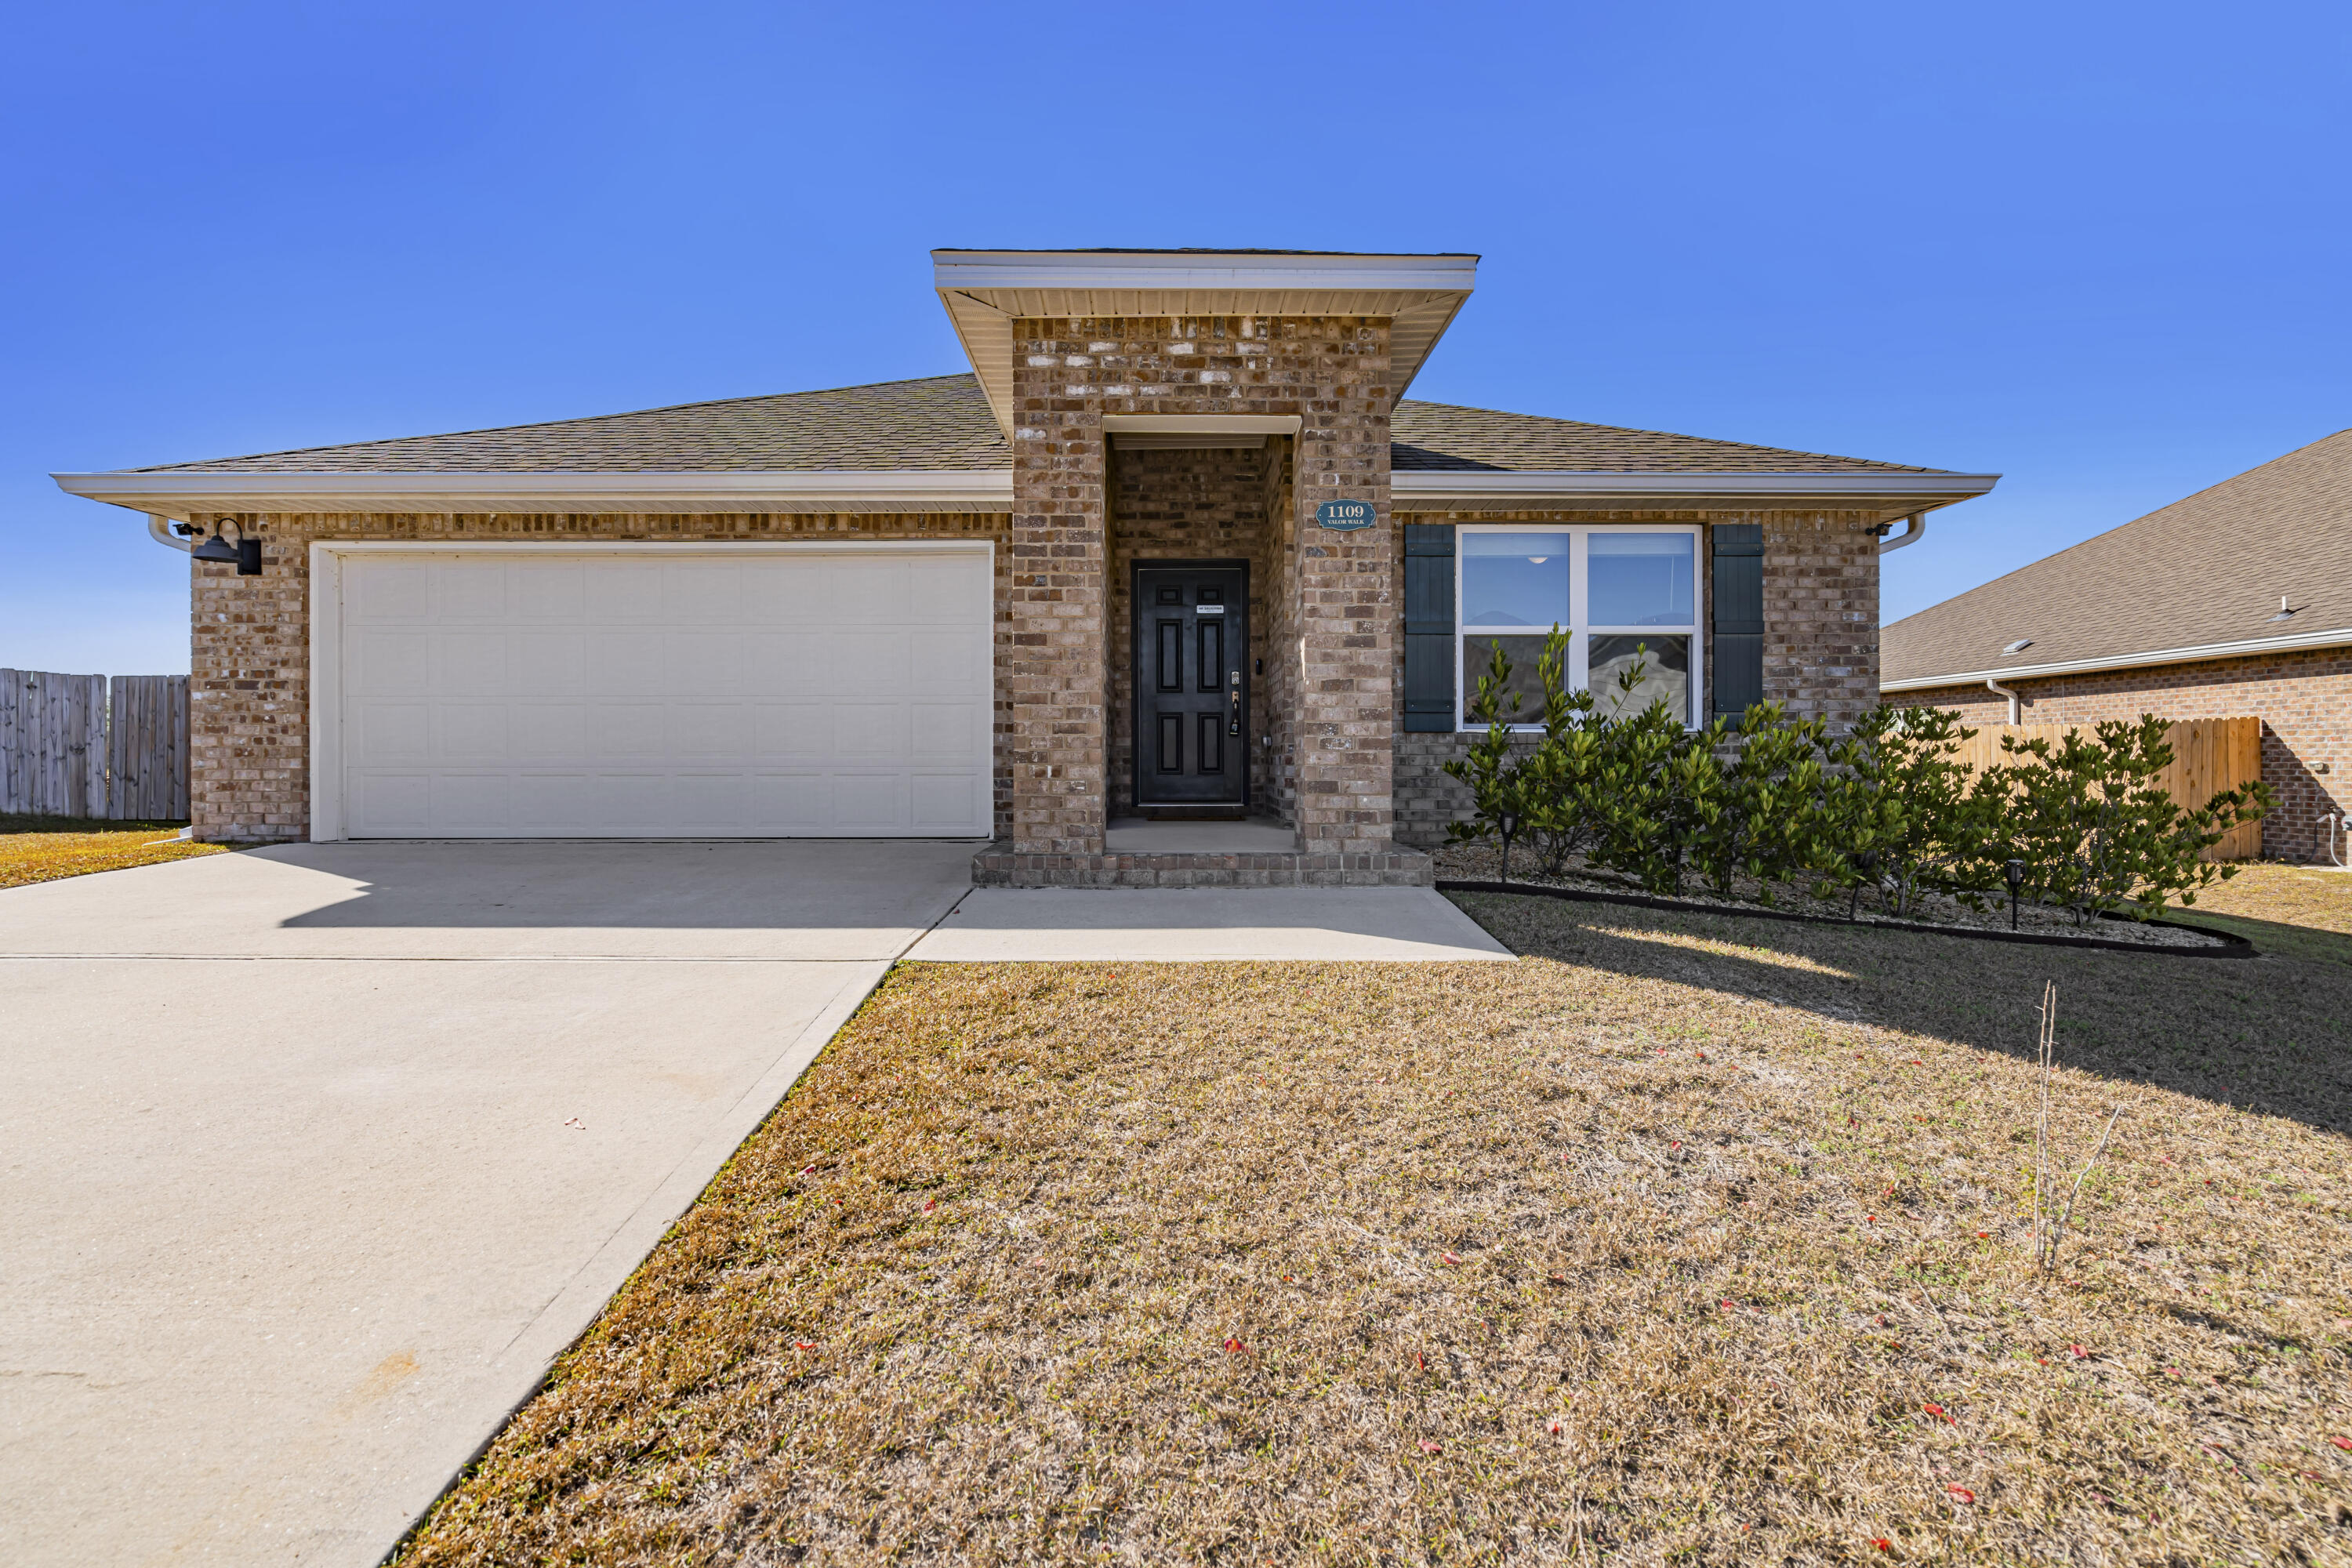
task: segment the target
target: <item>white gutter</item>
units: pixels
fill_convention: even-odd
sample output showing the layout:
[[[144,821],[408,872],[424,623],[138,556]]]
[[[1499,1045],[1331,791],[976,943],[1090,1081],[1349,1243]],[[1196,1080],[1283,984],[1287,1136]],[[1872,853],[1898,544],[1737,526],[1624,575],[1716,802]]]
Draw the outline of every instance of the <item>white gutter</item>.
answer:
[[[1913,513],[1906,520],[1906,527],[1904,533],[1892,539],[1883,539],[1877,547],[1880,556],[1917,542],[1926,532],[1925,513]]]
[[[2352,645],[2352,626],[2293,635],[2152,650],[2102,658],[1992,669],[1982,669],[1882,682],[1882,691],[1915,690],[1996,681],[2005,681],[2213,660],[2277,651]]]
[[[194,540],[184,540],[171,532],[169,521],[166,517],[150,513],[147,518],[148,532],[157,542],[184,552],[191,552],[194,547]]]
[[[1007,470],[935,471],[931,470],[755,472],[350,473],[153,471],[54,474],[53,479],[67,493],[169,517],[208,511],[349,512],[414,510],[467,513],[602,510],[682,513],[861,511],[1010,511],[1013,475]]]
[[[1774,473],[1687,471],[1453,471],[1409,470],[1391,474],[1391,493],[1397,501],[1486,503],[1623,497],[1790,498],[1933,500],[1940,504],[1986,494],[1997,484],[2000,475],[1942,473]]]
[[[2008,705],[2007,723],[2016,725],[2021,722],[2021,700],[2018,692],[2011,689],[2001,685],[1995,679],[1988,678],[1984,685],[1994,693],[2006,699]]]

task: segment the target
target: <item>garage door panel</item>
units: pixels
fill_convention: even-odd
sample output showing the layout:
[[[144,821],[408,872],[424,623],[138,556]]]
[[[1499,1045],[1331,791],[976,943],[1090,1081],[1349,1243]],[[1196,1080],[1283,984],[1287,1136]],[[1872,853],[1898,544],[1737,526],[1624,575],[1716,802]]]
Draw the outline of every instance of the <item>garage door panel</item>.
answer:
[[[473,706],[445,704],[439,710],[440,735],[434,760],[443,763],[473,764],[508,760],[514,724],[509,708],[501,703]]]
[[[578,631],[523,631],[509,634],[509,656],[513,689],[519,695],[541,698],[586,696],[588,689],[585,664],[586,637]]]
[[[508,635],[501,631],[450,631],[432,637],[429,686],[432,696],[447,699],[503,696],[508,692]]]
[[[745,639],[743,695],[757,697],[820,697],[828,689],[827,651],[829,639],[825,634],[811,631],[750,633]]]
[[[433,832],[452,837],[502,836],[510,830],[509,794],[512,783],[506,774],[443,773],[434,776],[432,793]]]
[[[401,767],[425,766],[432,761],[431,743],[432,704],[421,701],[405,702],[370,700],[355,704],[346,720],[349,733],[375,764]]]
[[[502,563],[449,563],[437,566],[433,574],[434,612],[437,621],[444,625],[475,622],[503,628],[510,620],[507,591],[508,564]]]
[[[926,835],[982,837],[991,826],[992,574],[984,552],[802,553],[664,558],[654,552],[537,558],[517,550],[415,560],[348,556],[342,568],[341,730],[345,831],[360,837]]]
[[[989,673],[989,634],[985,629],[921,629],[908,634],[910,683],[920,692],[963,696],[984,695]]]
[[[836,558],[827,564],[832,602],[826,616],[837,624],[855,626],[906,619],[910,584],[908,562],[882,557],[856,558]]]
[[[517,625],[527,626],[548,623],[575,626],[586,618],[583,564],[575,561],[514,561],[507,563],[510,616]]]
[[[751,712],[748,703],[698,703],[671,706],[668,710],[670,744],[673,753],[682,761],[691,763],[727,762],[750,763],[751,752]]]
[[[844,828],[884,829],[903,827],[906,818],[904,801],[907,780],[898,772],[836,772],[832,774],[834,821]]]
[[[691,564],[673,563],[660,569],[663,620],[689,626],[718,622],[732,622],[741,618],[740,573],[727,564],[714,563]]]
[[[904,694],[912,683],[908,633],[894,627],[887,630],[843,630],[827,638],[828,693],[851,698]]]

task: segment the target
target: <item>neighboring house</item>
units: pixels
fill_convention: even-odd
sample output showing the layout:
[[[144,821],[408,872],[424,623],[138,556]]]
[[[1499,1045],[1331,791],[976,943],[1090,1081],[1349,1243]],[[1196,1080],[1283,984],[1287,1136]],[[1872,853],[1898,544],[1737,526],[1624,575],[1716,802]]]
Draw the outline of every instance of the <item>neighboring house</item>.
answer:
[[[1524,653],[1555,621],[1572,630],[1571,678],[1608,677],[1643,649],[1650,686],[1698,720],[1764,697],[1839,719],[1876,700],[1877,553],[1896,524],[1990,489],[1993,478],[1399,399],[1472,290],[1476,258],[1264,252],[935,252],[935,281],[974,374],[59,479],[64,489],[210,533],[193,575],[194,822],[202,838],[914,836],[994,839],[974,862],[984,882],[1419,882],[1459,800],[1440,764],[1462,752],[1462,666],[1498,637]],[[1116,820],[1251,816],[1293,825],[1274,853],[1186,829],[1208,851],[1162,855]],[[229,560],[239,539],[259,542],[257,575]]]
[[[2263,770],[2281,805],[2263,826],[2263,853],[2293,860],[2327,859],[2321,816],[2345,811],[2345,770],[2352,764],[2352,429],[2325,438],[1886,627],[1883,635],[1884,689],[1891,700],[1958,710],[1970,722],[2073,722],[2157,713],[2168,718],[2254,717],[2263,720]]]

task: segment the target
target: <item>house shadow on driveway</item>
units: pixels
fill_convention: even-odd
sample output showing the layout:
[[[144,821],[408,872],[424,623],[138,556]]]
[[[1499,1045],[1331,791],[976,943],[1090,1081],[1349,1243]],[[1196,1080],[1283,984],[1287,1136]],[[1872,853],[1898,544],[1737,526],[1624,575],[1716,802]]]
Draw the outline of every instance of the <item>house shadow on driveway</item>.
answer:
[[[2265,955],[2247,961],[1984,942],[1953,937],[1675,912],[1509,895],[1457,894],[1455,900],[1509,949],[1526,955],[1806,1009],[1839,1021],[1881,1026],[2032,1059],[2044,982],[2058,985],[2058,1052],[2062,1065],[2294,1120],[2338,1135],[2352,1135],[2352,937],[2223,917],[2200,917],[2252,938]]]

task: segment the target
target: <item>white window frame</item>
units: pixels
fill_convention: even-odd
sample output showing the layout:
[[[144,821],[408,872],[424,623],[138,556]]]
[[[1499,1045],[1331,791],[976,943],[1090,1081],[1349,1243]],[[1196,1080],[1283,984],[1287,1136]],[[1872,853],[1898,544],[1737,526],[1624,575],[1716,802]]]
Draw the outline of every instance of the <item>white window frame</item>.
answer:
[[[1569,690],[1585,689],[1589,682],[1589,644],[1593,636],[1685,637],[1690,640],[1689,707],[1683,719],[1687,729],[1700,726],[1706,700],[1706,616],[1703,524],[1521,523],[1459,524],[1456,528],[1454,597],[1457,732],[1477,732],[1486,727],[1468,721],[1466,706],[1476,687],[1476,677],[1463,651],[1465,641],[1475,636],[1548,636],[1552,627],[1468,624],[1464,613],[1463,579],[1468,557],[1465,541],[1472,534],[1511,533],[1568,535],[1570,549],[1570,633],[1566,682]],[[1692,619],[1686,626],[1594,626],[1588,623],[1589,539],[1596,534],[1652,533],[1685,535],[1692,539],[1693,590]],[[1541,724],[1517,724],[1513,730],[1539,730]]]

